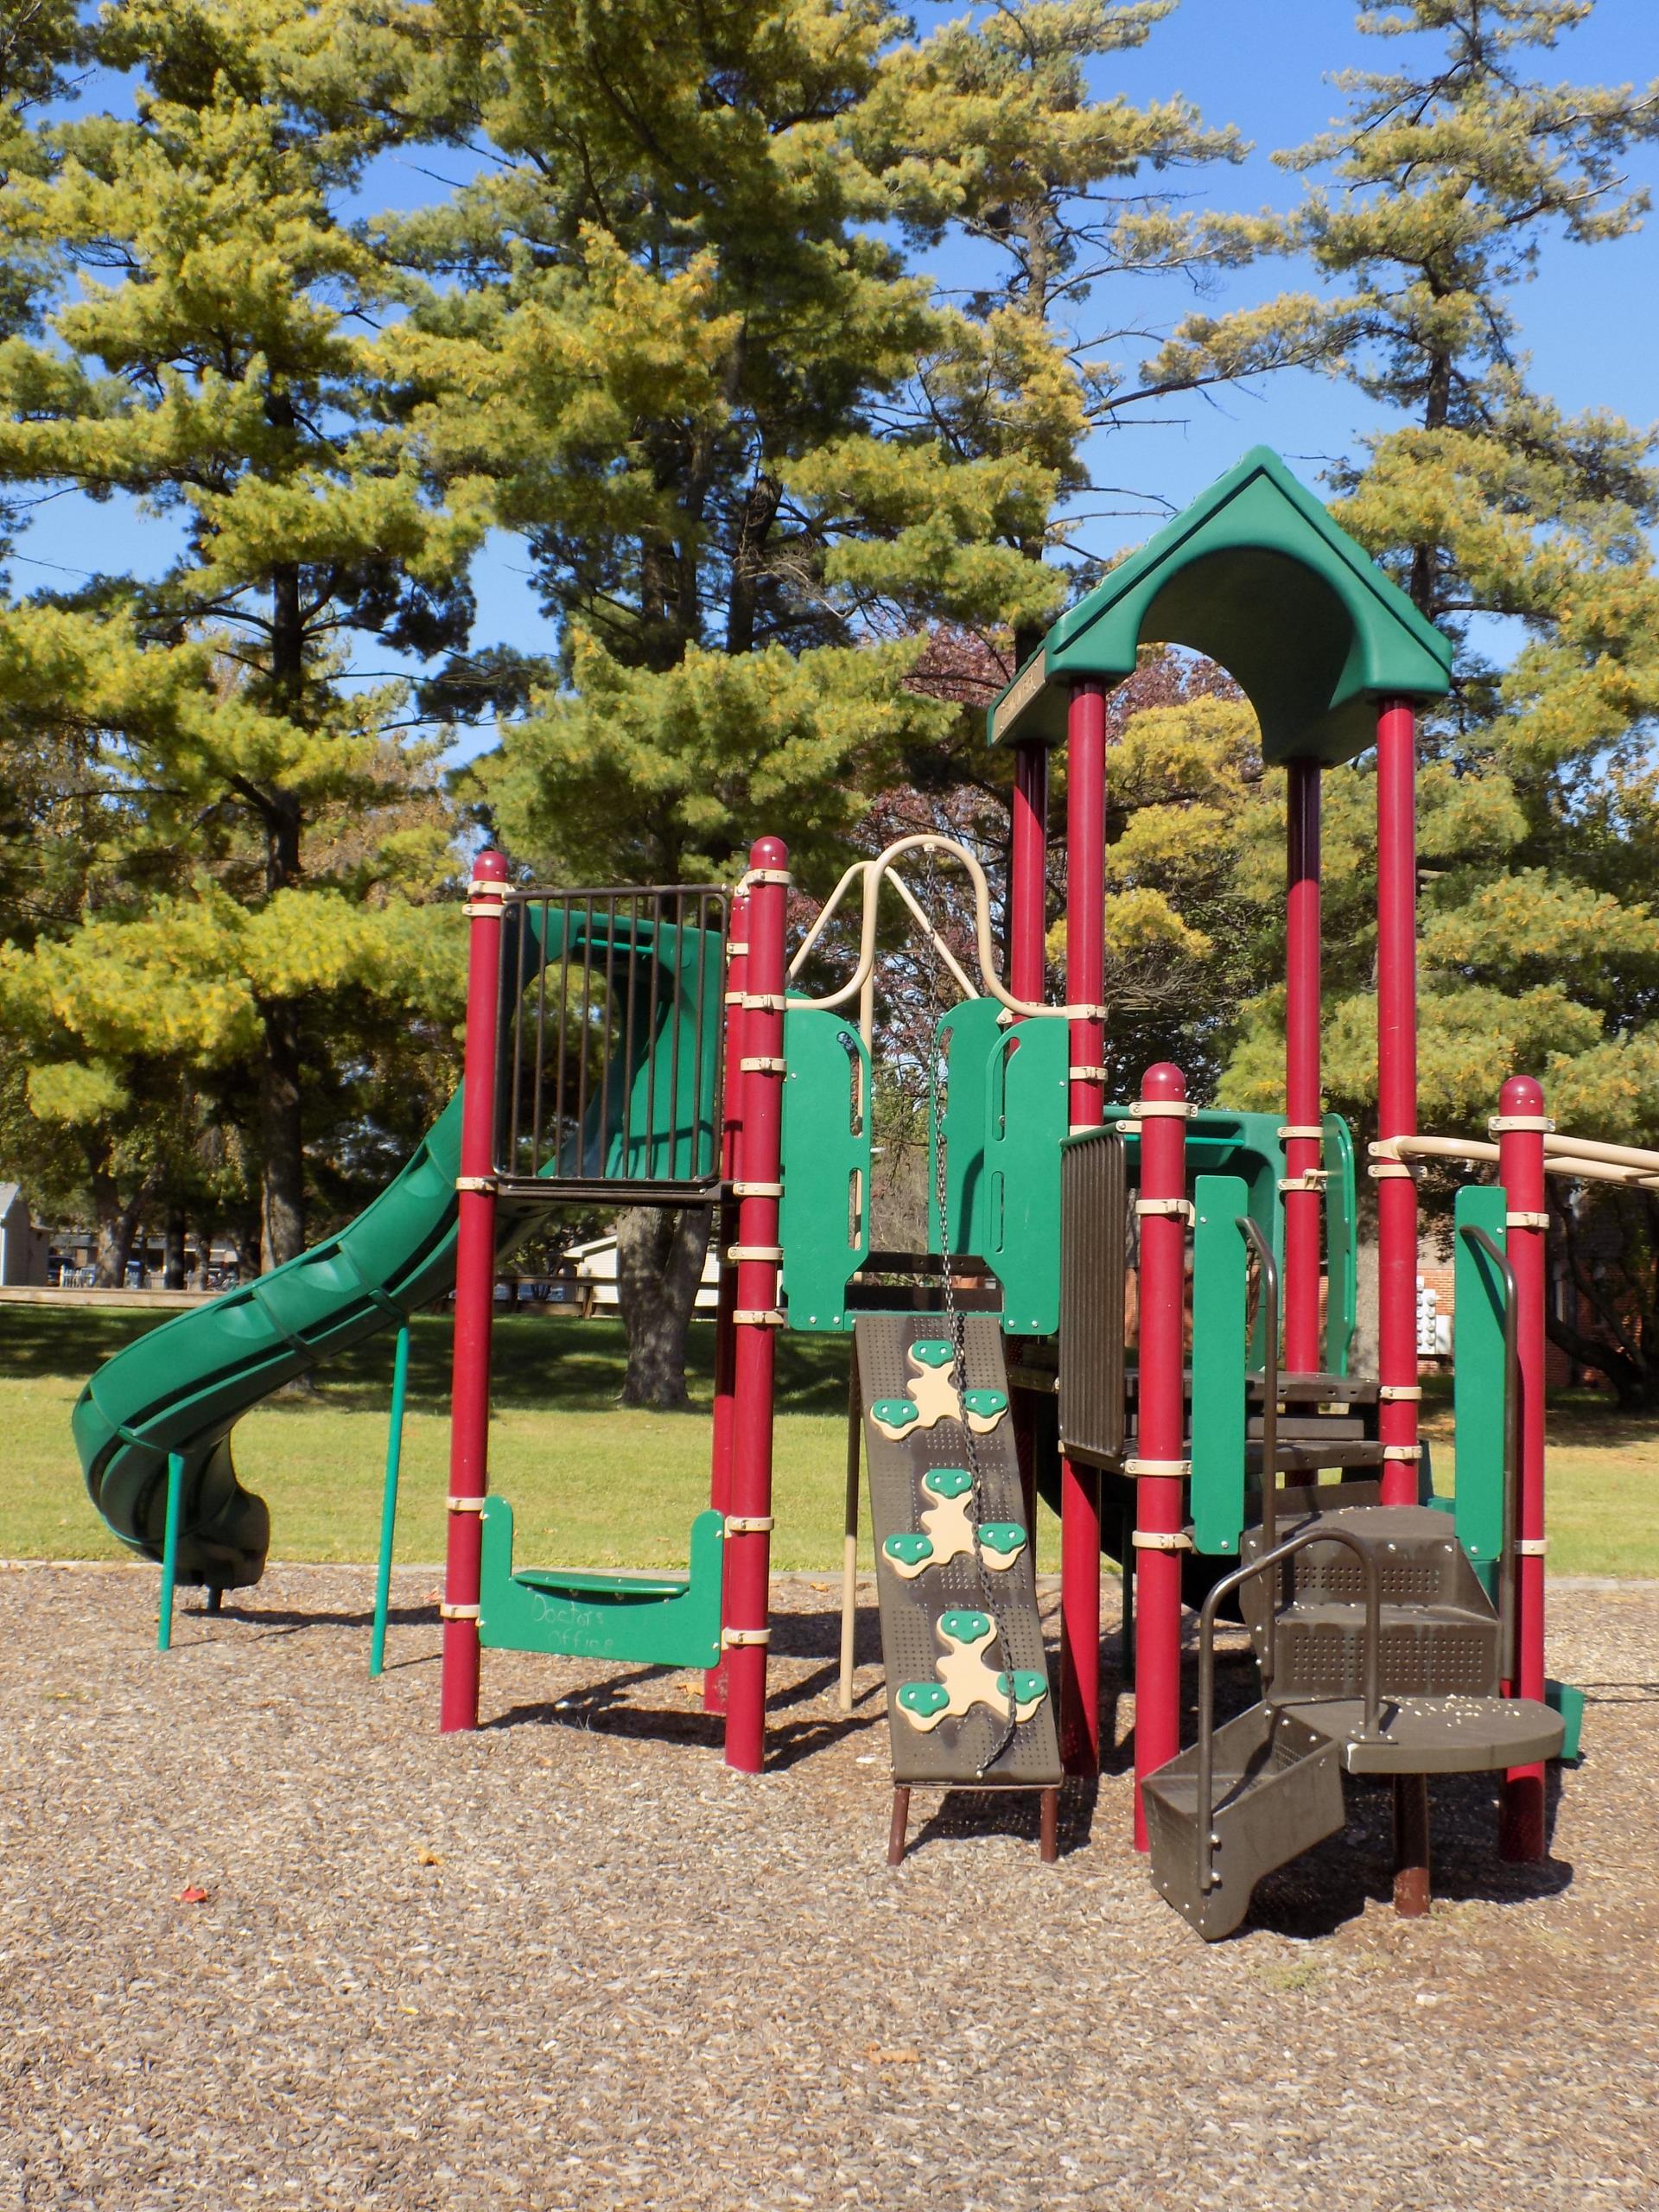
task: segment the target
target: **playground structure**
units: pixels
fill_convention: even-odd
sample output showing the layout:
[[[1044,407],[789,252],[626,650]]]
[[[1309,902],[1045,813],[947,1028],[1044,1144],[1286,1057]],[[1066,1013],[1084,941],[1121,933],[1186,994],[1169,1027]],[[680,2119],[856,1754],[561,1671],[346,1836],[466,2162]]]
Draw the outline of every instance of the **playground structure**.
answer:
[[[781,1327],[849,1338],[849,1436],[842,1700],[849,1710],[861,1459],[867,1461],[894,1767],[890,1859],[900,1859],[912,1788],[1037,1789],[1051,1857],[1058,1784],[1100,1772],[1101,1554],[1123,1567],[1125,1670],[1135,1686],[1135,1835],[1161,1891],[1208,1938],[1237,1926],[1258,1878],[1344,1825],[1344,1773],[1392,1778],[1400,1910],[1427,1908],[1427,1777],[1449,1771],[1501,1773],[1500,1849],[1514,1860],[1546,1853],[1545,1763],[1576,1745],[1578,1700],[1544,1671],[1544,1174],[1654,1180],[1659,1155],[1556,1135],[1529,1077],[1505,1083],[1488,1141],[1416,1131],[1414,714],[1447,689],[1447,645],[1270,453],[1255,452],[1065,615],[990,712],[990,740],[1014,754],[1005,973],[980,863],[950,839],[916,836],[850,868],[790,955],[786,849],[763,836],[739,885],[562,891],[513,884],[502,855],[480,854],[470,887],[467,1025],[463,1087],[408,1167],[351,1227],[285,1268],[155,1332],[100,1370],[76,1408],[76,1436],[92,1496],[118,1535],[164,1563],[163,1635],[175,1580],[221,1590],[257,1580],[270,1533],[264,1506],[236,1481],[228,1437],[249,1403],[378,1327],[400,1329],[399,1403],[410,1312],[455,1286],[455,1343],[440,1725],[478,1725],[482,1652],[502,1648],[700,1669],[733,1767],[765,1764],[774,1342]],[[573,1202],[712,1206],[720,1259],[710,1503],[691,1528],[683,1575],[626,1575],[515,1566],[511,1503],[488,1491],[490,1342],[498,1266],[544,1207]],[[1190,645],[1230,669],[1256,709],[1266,760],[1287,773],[1286,1086],[1283,1116],[1192,1107],[1178,1067],[1149,1068],[1132,1102],[1104,1096],[1105,700],[1149,640]],[[1352,1374],[1358,1179],[1351,1132],[1320,1098],[1319,813],[1322,772],[1376,748],[1377,910],[1377,1374]],[[882,888],[895,889],[963,993],[935,1036],[927,1249],[885,1249],[872,1223],[874,976]],[[1433,1157],[1497,1170],[1458,1192],[1457,1495],[1436,1497],[1418,1430],[1415,1162]],[[1045,1001],[1048,752],[1065,747],[1067,899],[1064,1002]],[[961,866],[975,906],[972,971],[941,941],[904,875],[911,855]],[[1216,1724],[1213,1624],[1236,1597],[1261,1675],[1258,1702]],[[1060,1515],[1060,1650],[1053,1693],[1035,1600],[1037,1496]],[[799,980],[855,894],[862,900],[852,974],[815,999]],[[1198,1726],[1182,1748],[1182,1621],[1199,1607]],[[1137,1342],[1127,1348],[1125,1284],[1137,1275]],[[396,1480],[394,1421],[378,1643]]]

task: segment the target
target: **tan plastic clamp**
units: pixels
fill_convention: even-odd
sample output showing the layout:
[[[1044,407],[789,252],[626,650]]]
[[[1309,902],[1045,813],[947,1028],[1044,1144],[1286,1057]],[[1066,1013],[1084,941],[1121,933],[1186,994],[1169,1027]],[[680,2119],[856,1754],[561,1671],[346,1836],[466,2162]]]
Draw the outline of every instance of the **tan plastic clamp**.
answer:
[[[753,1056],[741,1058],[739,1063],[740,1071],[746,1072],[783,1073],[786,1068],[786,1060],[781,1056]]]
[[[762,1309],[735,1309],[732,1316],[733,1323],[737,1325],[780,1327],[785,1325],[785,1317],[780,1308]]]
[[[728,1515],[724,1517],[722,1535],[727,1537],[739,1535],[771,1533],[775,1524],[772,1516],[745,1516]]]
[[[777,1198],[782,1197],[782,1182],[765,1182],[738,1180],[732,1185],[734,1194],[740,1198],[748,1197]]]
[[[486,1501],[483,1496],[471,1497],[460,1497],[452,1493],[446,1497],[446,1508],[450,1513],[482,1513]]]
[[[1323,1141],[1324,1131],[1320,1125],[1295,1125],[1287,1124],[1278,1128],[1275,1133],[1281,1141],[1297,1140]]]
[[[1423,1394],[1421,1384],[1408,1385],[1379,1385],[1378,1396],[1380,1402],[1421,1401]]]
[[[1549,1217],[1547,1211],[1513,1210],[1505,1212],[1505,1227],[1542,1230],[1547,1230],[1549,1225]]]
[[[783,1248],[778,1245],[734,1243],[727,1249],[726,1257],[732,1262],[740,1263],[746,1261],[772,1262],[780,1262],[784,1255]]]
[[[1185,1198],[1144,1198],[1135,1200],[1135,1211],[1138,1217],[1179,1217],[1189,1222],[1194,1218],[1194,1209],[1192,1202]]]
[[[1514,1549],[1517,1556],[1542,1558],[1547,1553],[1547,1539],[1517,1539],[1515,1543]]]
[[[1137,1550],[1151,1550],[1166,1552],[1188,1551],[1193,1549],[1193,1539],[1190,1534],[1184,1532],[1154,1532],[1137,1529],[1132,1532],[1132,1547]]]
[[[1190,1119],[1199,1110],[1196,1105],[1184,1101],[1138,1099],[1131,1103],[1131,1116],[1138,1120],[1154,1117]]]
[[[740,1648],[745,1646],[757,1646],[764,1648],[770,1642],[770,1628],[746,1629],[726,1627],[721,1630],[721,1642],[723,1648]]]
[[[1553,1119],[1544,1116],[1498,1116],[1489,1117],[1487,1123],[1488,1130],[1494,1134],[1533,1132],[1543,1134],[1554,1133],[1556,1126]]]
[[[1383,1446],[1382,1456],[1384,1461],[1409,1462],[1421,1460],[1422,1454],[1422,1446],[1419,1444],[1408,1446],[1401,1445],[1387,1445]]]
[[[1190,1473],[1191,1461],[1185,1459],[1166,1460],[1132,1458],[1124,1460],[1122,1472],[1128,1477],[1149,1477],[1185,1478]]]
[[[476,1621],[480,1620],[481,1609],[479,1604],[465,1605],[453,1605],[446,1601],[441,1603],[439,1608],[441,1620]]]
[[[496,1192],[498,1186],[496,1179],[493,1176],[459,1176],[455,1179],[454,1188],[459,1192],[493,1194]]]

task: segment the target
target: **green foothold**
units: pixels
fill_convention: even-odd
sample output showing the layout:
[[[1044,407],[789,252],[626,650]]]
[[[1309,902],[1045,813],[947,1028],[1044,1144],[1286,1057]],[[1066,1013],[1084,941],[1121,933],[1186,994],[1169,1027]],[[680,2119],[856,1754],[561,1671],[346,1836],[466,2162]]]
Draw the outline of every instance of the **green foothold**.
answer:
[[[1046,1696],[1048,1688],[1046,1678],[1043,1674],[1030,1670],[1016,1670],[1013,1679],[1013,1694],[1016,1704],[1026,1704]],[[997,1675],[995,1686],[998,1695],[1005,1699],[1009,1695],[1009,1679],[1006,1671]]]
[[[909,1348],[911,1357],[920,1365],[935,1370],[949,1366],[954,1359],[954,1348],[949,1339],[925,1339],[913,1342]]]
[[[981,1523],[978,1533],[981,1549],[986,1553],[1006,1558],[1017,1554],[1025,1547],[1026,1531],[1020,1523]]]
[[[962,1402],[966,1411],[985,1418],[992,1418],[1006,1412],[1008,1402],[1006,1392],[994,1389],[976,1389],[963,1392]]]
[[[924,1534],[902,1532],[889,1536],[883,1544],[884,1554],[897,1563],[913,1567],[932,1555],[935,1548],[932,1541]]]
[[[968,1470],[953,1467],[940,1467],[929,1470],[921,1479],[924,1491],[941,1499],[953,1499],[967,1494],[973,1488],[973,1477]]]
[[[900,1427],[915,1422],[919,1417],[919,1408],[913,1401],[906,1398],[880,1400],[873,1402],[871,1412],[874,1419],[889,1427]]]
[[[918,1681],[902,1685],[897,1694],[897,1703],[904,1710],[927,1717],[941,1711],[949,1704],[949,1694],[942,1683]]]
[[[949,1642],[970,1645],[990,1633],[992,1625],[989,1617],[982,1611],[967,1609],[954,1609],[941,1615],[937,1624],[939,1634]]]

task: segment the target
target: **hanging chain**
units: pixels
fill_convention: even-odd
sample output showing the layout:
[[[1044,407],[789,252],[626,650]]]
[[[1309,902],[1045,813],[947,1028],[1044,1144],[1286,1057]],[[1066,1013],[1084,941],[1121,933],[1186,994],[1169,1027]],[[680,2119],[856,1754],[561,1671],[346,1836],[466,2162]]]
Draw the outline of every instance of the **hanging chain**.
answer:
[[[981,1471],[976,1437],[968,1420],[964,1322],[956,1305],[951,1271],[944,1114],[949,1077],[936,1089],[935,1109],[936,1200],[939,1224],[944,1316],[952,1357],[952,1377],[970,1484],[969,1510],[973,1533],[973,1556],[986,1613],[991,1620],[1007,1684],[1007,1705],[1002,1732],[991,1752],[976,1767],[982,1779],[1005,1754],[1019,1730],[1018,1700],[1012,1649],[999,1597],[983,1556],[981,1541]]]

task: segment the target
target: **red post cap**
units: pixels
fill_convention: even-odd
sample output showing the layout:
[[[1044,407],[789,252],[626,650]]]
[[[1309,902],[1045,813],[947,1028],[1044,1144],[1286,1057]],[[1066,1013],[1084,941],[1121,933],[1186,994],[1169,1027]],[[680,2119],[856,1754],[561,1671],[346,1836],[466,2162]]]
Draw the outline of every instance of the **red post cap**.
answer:
[[[750,849],[750,864],[754,868],[780,869],[788,868],[789,854],[785,842],[778,836],[768,835],[756,840]]]
[[[1143,1098],[1175,1101],[1184,1100],[1187,1092],[1183,1071],[1173,1062],[1160,1062],[1145,1071],[1141,1087],[1141,1095]]]
[[[1541,1086],[1535,1077],[1516,1074],[1506,1080],[1500,1091],[1500,1110],[1505,1116],[1534,1116],[1541,1114],[1544,1107],[1544,1095]]]
[[[474,856],[472,866],[472,874],[474,880],[505,881],[509,873],[507,861],[500,851],[492,847],[485,847]]]

